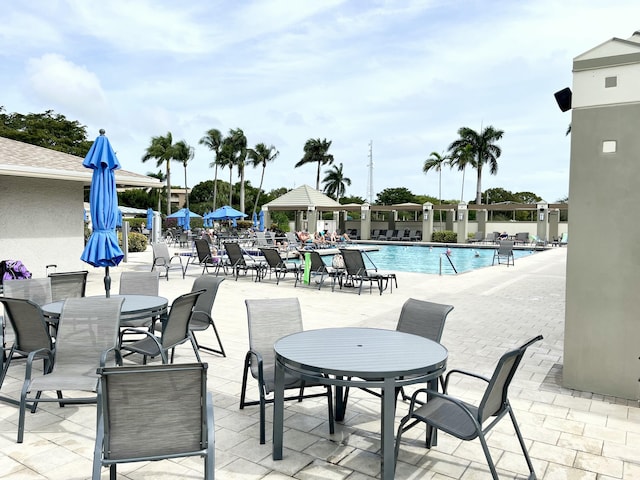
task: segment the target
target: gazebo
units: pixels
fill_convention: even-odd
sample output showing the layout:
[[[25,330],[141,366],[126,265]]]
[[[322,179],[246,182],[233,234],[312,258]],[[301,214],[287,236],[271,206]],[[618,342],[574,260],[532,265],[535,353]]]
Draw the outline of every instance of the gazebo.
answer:
[[[274,211],[295,211],[295,230],[306,230],[311,233],[316,233],[317,220],[320,219],[323,211],[331,211],[336,212],[343,208],[339,203],[321,192],[307,185],[303,185],[292,190],[272,201],[262,206],[262,211],[264,212],[265,224],[267,227],[271,224],[269,212]]]

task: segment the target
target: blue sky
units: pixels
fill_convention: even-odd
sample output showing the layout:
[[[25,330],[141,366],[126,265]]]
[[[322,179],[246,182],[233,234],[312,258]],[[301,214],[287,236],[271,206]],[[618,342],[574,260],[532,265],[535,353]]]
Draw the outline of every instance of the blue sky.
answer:
[[[87,126],[90,139],[104,127],[124,168],[141,173],[157,170],[154,160],[144,164],[140,160],[152,137],[171,131],[175,140],[183,139],[195,148],[195,157],[188,169],[188,185],[213,178],[212,154],[197,143],[208,129],[243,128],[251,146],[261,142],[274,145],[281,153],[265,174],[264,189],[315,184],[315,164],[293,169],[308,138],[325,138],[333,142],[330,151],[352,182],[346,193],[367,198],[369,142],[373,142],[373,191],[404,186],[416,194],[438,195],[438,173],[422,174],[422,164],[432,151],[444,152],[463,125],[477,130],[488,124],[505,131],[497,176],[483,175],[483,190],[494,187],[537,193],[550,203],[568,195],[570,140],[564,135],[571,118],[557,107],[552,93],[572,84],[572,58],[614,37],[627,38],[640,28],[640,4],[637,0],[604,2],[588,0],[455,1],[277,0],[247,1],[209,0],[162,1],[154,0],[88,2],[80,0],[35,0],[4,3],[0,42],[0,103],[9,112],[43,112],[49,108]],[[442,197],[459,200],[463,175],[447,168],[442,173]],[[466,172],[464,198],[471,201],[475,191],[475,171]],[[183,168],[176,162],[172,167],[173,184],[184,184]],[[247,168],[246,178],[258,186],[261,170]],[[219,177],[228,180],[227,169]]]

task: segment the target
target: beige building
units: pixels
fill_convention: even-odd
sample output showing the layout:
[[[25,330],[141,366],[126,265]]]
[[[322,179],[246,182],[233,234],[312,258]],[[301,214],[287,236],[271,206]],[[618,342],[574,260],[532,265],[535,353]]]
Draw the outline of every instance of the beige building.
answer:
[[[0,137],[0,260],[11,259],[21,260],[35,277],[44,277],[47,264],[57,264],[59,271],[66,271],[93,268],[79,259],[84,247],[84,189],[91,185],[92,171],[82,166],[83,158]],[[119,187],[130,186],[159,188],[163,185],[156,179],[124,170],[116,170],[116,182]]]
[[[639,399],[640,360],[640,319],[638,313],[638,297],[640,282],[640,224],[634,214],[640,200],[640,32],[635,32],[629,39],[613,38],[576,57],[573,64],[572,114],[570,184],[569,193],[571,213],[569,220],[570,242],[567,265],[566,311],[563,380],[566,387],[631,399]]]

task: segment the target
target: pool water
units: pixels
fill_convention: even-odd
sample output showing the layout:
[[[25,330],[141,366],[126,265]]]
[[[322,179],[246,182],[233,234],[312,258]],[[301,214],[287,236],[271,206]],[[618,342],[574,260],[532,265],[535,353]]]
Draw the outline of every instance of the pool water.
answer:
[[[389,270],[422,273],[440,274],[440,266],[442,262],[442,274],[456,274],[446,258],[447,247],[410,246],[389,245],[380,245],[379,250],[363,252],[365,263],[368,267],[374,266],[382,270]],[[476,269],[491,266],[495,249],[455,248],[451,247],[450,259],[458,273],[467,272]],[[524,256],[529,256],[535,252],[524,250],[514,250],[514,256],[515,260]],[[326,256],[325,263],[331,263],[332,256]]]

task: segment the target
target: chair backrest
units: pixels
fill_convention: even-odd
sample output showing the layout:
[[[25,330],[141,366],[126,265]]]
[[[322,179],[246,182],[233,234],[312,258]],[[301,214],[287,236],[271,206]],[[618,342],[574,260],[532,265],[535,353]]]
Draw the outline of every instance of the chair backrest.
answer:
[[[357,249],[339,249],[343,257],[346,272],[350,275],[366,275],[367,271],[364,262],[361,251]]]
[[[62,300],[69,298],[85,297],[86,286],[88,271],[76,271],[72,272],[49,273],[51,285],[52,301],[56,302]]]
[[[158,296],[159,290],[159,272],[156,270],[151,272],[122,272],[120,277],[119,294]]]
[[[194,363],[190,364],[166,364],[158,365],[107,367],[99,369],[101,386],[101,409],[104,420],[104,437],[103,452],[104,460],[113,461],[166,458],[173,456],[196,454],[207,449],[207,439],[206,384],[207,363]]]
[[[168,264],[170,260],[170,256],[167,244],[162,242],[152,243],[153,258],[154,262],[159,258],[163,259]]]
[[[40,306],[30,300],[4,297],[0,297],[0,301],[4,306],[6,315],[8,318],[15,335],[14,344],[17,351],[24,352],[29,352],[44,348],[52,350],[53,345],[48,326],[43,316]]]
[[[282,265],[283,261],[278,251],[274,248],[269,247],[265,248],[266,247],[260,247],[259,249],[262,253],[268,265],[272,268],[276,268]]]
[[[268,243],[265,232],[261,232],[257,231],[259,232],[255,232],[256,238],[256,245],[260,247],[261,246],[266,246],[269,244]]]
[[[189,322],[196,303],[199,297],[205,290],[197,290],[180,296],[175,299],[172,304],[166,321],[163,326],[162,334],[160,343],[165,350],[181,343],[189,337]]]
[[[520,233],[516,233],[515,240],[519,242],[529,243],[529,232],[518,232]]]
[[[300,243],[294,232],[285,232],[285,236],[289,246],[293,246],[301,244]]]
[[[269,299],[245,299],[247,312],[250,350],[259,353],[262,357],[265,368],[275,365],[275,356],[273,348],[274,343],[283,336],[302,331],[302,319],[300,305],[297,298],[273,298]],[[257,362],[251,362],[252,375],[257,379],[258,375]]]
[[[324,262],[321,255],[317,252],[313,250],[308,251],[304,251],[304,254],[309,254],[311,263],[310,268],[311,273],[328,273],[328,266]]]
[[[503,240],[499,242],[498,251],[498,255],[508,255],[512,254],[514,244],[514,240]]]
[[[52,302],[51,280],[48,276],[47,278],[13,279],[4,281],[4,296],[12,298],[27,299],[41,306]]]
[[[231,242],[223,244],[229,260],[232,265],[244,265],[246,264],[242,250],[239,244],[234,242]]]
[[[190,322],[194,323],[202,321],[208,324],[208,320],[210,316],[219,286],[225,278],[206,275],[202,275],[195,280],[192,287],[192,292],[203,291],[196,301],[192,314]]]
[[[125,299],[117,297],[106,298],[98,297],[68,298],[63,306],[59,321],[56,339],[56,351],[53,372],[63,371],[66,376],[97,376],[96,370],[100,365],[101,356],[106,350],[117,348],[118,342],[121,305]]]
[[[478,420],[481,425],[487,419],[502,412],[506,406],[508,390],[509,386],[527,348],[531,345],[543,339],[542,335],[538,335],[519,347],[506,353],[500,358],[487,387],[478,408]]]
[[[211,259],[211,250],[208,242],[204,239],[196,239],[195,242],[196,251],[197,253],[199,262],[201,263]]]
[[[446,318],[449,313],[454,307],[451,305],[442,304],[410,298],[403,305],[397,325],[396,330],[403,332],[421,336],[434,341],[440,342]]]

